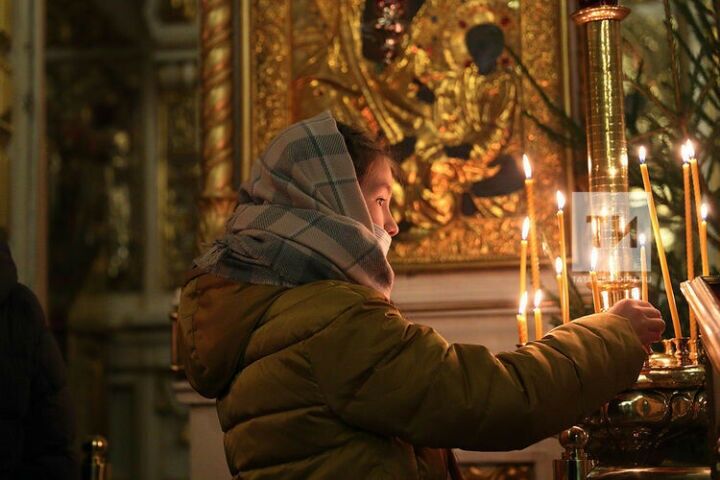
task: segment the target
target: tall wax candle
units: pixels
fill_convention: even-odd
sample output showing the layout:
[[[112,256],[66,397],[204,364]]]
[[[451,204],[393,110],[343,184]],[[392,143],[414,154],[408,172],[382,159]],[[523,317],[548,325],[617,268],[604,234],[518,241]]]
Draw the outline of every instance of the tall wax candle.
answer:
[[[644,233],[639,233],[638,240],[640,245],[641,279],[641,300],[647,302],[649,297],[648,288],[648,275],[646,251],[646,237]]]
[[[536,290],[540,288],[539,259],[537,233],[537,220],[535,207],[534,186],[534,180],[532,174],[532,168],[528,156],[523,154],[523,166],[526,178],[525,183],[526,192],[528,207],[528,215],[530,219],[530,245],[531,267],[531,277],[533,289]]]
[[[655,205],[647,166],[645,162],[646,158],[646,150],[641,146],[640,153],[640,166],[644,189],[646,193],[648,206],[660,265],[663,277],[664,285],[672,320],[674,330],[675,338],[682,338],[682,333],[673,290],[668,267]]]
[[[690,166],[693,188],[693,195],[695,203],[696,216],[698,227],[698,231],[700,230],[701,216],[702,192],[700,182],[699,166],[696,157],[693,143],[688,139],[684,146],[683,152],[688,158],[688,162]]]
[[[522,227],[521,238],[520,265],[520,295],[522,296],[527,290],[527,283],[526,279],[527,267],[527,252],[528,242],[527,240],[530,227],[530,217],[525,217]]]
[[[533,309],[535,324],[535,330],[536,340],[540,340],[543,336],[543,328],[542,319],[541,304],[543,296],[542,290],[539,289],[535,291],[534,300],[534,311]]]
[[[558,297],[560,300],[561,312],[563,312],[566,307],[565,303],[565,299],[563,295],[564,290],[562,273],[563,269],[563,263],[560,257],[556,257],[555,262],[555,266],[557,287]]]
[[[527,306],[528,296],[527,292],[524,292],[520,299],[518,313],[516,317],[517,321],[518,335],[518,345],[525,345],[528,340],[528,333],[526,313]]]
[[[565,198],[561,191],[557,191],[556,196],[558,209],[557,214],[557,220],[559,232],[560,246],[560,254],[562,262],[562,271],[563,289],[561,293],[562,302],[560,304],[564,306],[562,309],[562,319],[563,323],[569,323],[570,319],[569,308],[569,289],[567,269],[567,265],[566,244],[565,235],[564,214]]]
[[[700,247],[702,263],[702,276],[709,276],[709,264],[707,248],[707,224],[708,208],[707,204],[703,203],[700,210],[701,214],[700,233]]]
[[[598,253],[597,248],[593,247],[591,253],[591,267],[590,272],[591,287],[593,302],[594,312],[598,314],[601,310],[601,299],[599,287],[597,277],[597,271]]]
[[[683,145],[681,151],[683,163],[682,166],[684,197],[685,221],[686,262],[687,268],[687,276],[688,280],[692,280],[695,276],[694,269],[693,227],[692,215],[691,188],[690,179],[689,152],[687,145]],[[688,306],[689,312],[689,316],[690,336],[693,340],[697,338],[697,321],[695,317],[694,312],[690,306]]]

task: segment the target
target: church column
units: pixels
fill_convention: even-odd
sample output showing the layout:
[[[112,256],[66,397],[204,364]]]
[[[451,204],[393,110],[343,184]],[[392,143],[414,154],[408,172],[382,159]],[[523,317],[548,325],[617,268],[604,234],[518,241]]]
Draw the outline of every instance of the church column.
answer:
[[[200,222],[198,234],[198,244],[201,249],[209,244],[222,233],[225,222],[235,206],[236,194],[233,187],[236,150],[233,89],[235,48],[233,48],[234,4],[233,0],[202,0],[200,12],[201,58],[201,137],[202,187],[200,202]]]
[[[243,23],[248,24],[247,16],[249,0],[200,0],[200,117],[202,188],[199,203],[200,216],[196,244],[201,251],[223,232],[225,223],[235,207],[236,201],[235,182],[247,174],[237,158],[250,147],[241,129],[249,115],[241,108],[249,87],[249,74],[244,85],[236,81],[240,69],[244,67],[239,58],[245,58],[250,42],[237,39]],[[179,402],[190,407],[189,441],[190,445],[190,480],[220,479],[230,477],[224,456],[222,431],[219,424],[214,400],[203,398],[195,392],[186,380],[175,382],[174,391]],[[234,46],[239,46],[240,54]]]

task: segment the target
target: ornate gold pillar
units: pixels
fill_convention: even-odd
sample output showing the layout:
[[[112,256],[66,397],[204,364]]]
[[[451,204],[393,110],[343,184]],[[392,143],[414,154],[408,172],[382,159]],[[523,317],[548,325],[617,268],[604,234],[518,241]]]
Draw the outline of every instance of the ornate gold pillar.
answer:
[[[198,245],[202,250],[223,232],[225,223],[236,203],[236,193],[233,186],[236,151],[235,127],[233,117],[233,65],[235,54],[233,40],[233,0],[201,0],[200,8],[201,70],[201,115],[202,189],[199,203],[200,211],[200,223],[198,231]]]
[[[10,124],[11,120],[12,100],[10,56],[11,34],[11,24],[12,6],[10,0],[0,0],[0,237],[8,232],[10,221],[10,168],[8,151],[12,128]]]
[[[628,8],[620,6],[602,5],[581,9],[573,14],[574,21],[583,28],[586,36],[586,61],[584,66],[586,83],[586,127],[590,182],[590,192],[627,192],[627,151],[625,135],[623,86],[622,81],[620,22],[631,12]]]
[[[593,246],[598,248],[599,255],[598,272],[603,292],[607,291],[609,306],[624,297],[635,284],[634,276],[627,273],[632,270],[630,249],[620,243],[625,234],[625,225],[629,218],[629,202],[613,194],[628,193],[628,157],[625,133],[624,114],[624,99],[620,23],[630,12],[628,8],[616,5],[607,5],[605,0],[586,0],[580,4],[585,6],[571,16],[582,30],[584,37],[584,74],[586,131],[591,211],[593,234]]]

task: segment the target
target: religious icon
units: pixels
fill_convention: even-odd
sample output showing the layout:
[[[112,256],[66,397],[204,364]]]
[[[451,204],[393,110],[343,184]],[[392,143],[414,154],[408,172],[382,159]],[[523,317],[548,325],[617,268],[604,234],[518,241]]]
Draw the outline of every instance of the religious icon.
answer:
[[[485,0],[293,0],[289,11],[302,11],[304,15],[291,15],[290,102],[293,122],[329,109],[338,120],[370,131],[383,140],[399,162],[405,177],[402,185],[395,185],[394,214],[403,231],[393,244],[392,260],[396,264],[450,263],[517,257],[516,249],[505,248],[511,240],[510,227],[521,221],[525,211],[521,160],[524,144],[520,99],[523,85],[505,46],[521,52],[520,2]],[[548,140],[536,137],[543,145]]]

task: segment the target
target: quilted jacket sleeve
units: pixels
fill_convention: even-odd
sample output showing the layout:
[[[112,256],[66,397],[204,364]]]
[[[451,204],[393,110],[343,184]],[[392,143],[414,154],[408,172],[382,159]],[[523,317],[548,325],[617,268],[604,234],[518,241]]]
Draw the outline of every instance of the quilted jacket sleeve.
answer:
[[[432,329],[406,321],[392,305],[379,299],[362,298],[306,343],[306,349],[319,385],[329,407],[344,421],[357,427],[384,435],[397,436],[415,445],[460,448],[471,450],[506,450],[522,448],[570,426],[636,380],[645,356],[643,348],[626,319],[610,314],[592,315],[553,330],[543,339],[511,353],[493,354],[481,345],[450,344]]]

